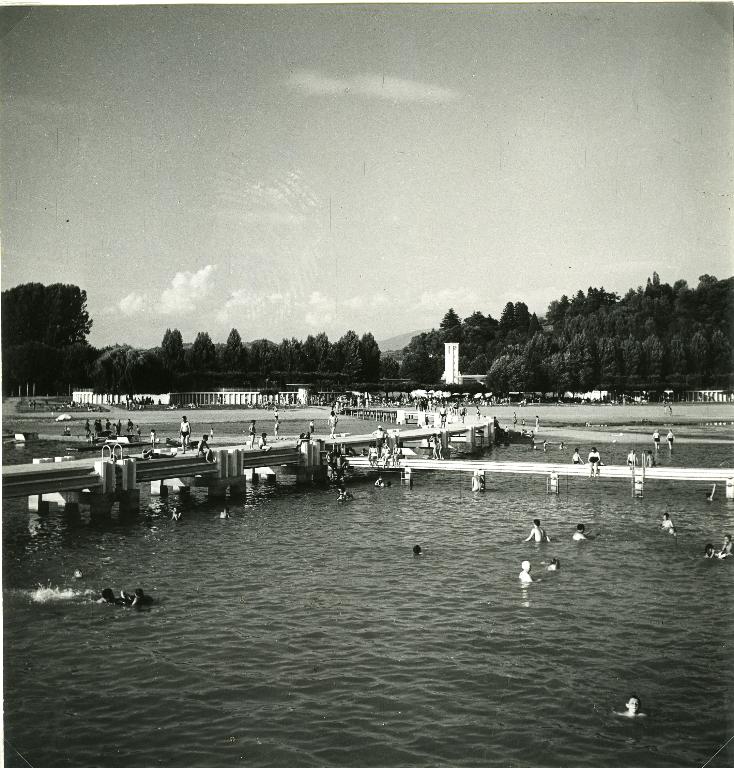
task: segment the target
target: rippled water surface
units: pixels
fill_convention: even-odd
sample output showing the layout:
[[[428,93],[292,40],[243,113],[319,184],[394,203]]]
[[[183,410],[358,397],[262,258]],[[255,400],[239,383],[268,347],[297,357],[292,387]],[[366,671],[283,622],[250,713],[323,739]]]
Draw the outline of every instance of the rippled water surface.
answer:
[[[734,561],[704,561],[703,545],[734,529],[734,507],[720,486],[711,504],[705,498],[711,488],[699,484],[647,483],[645,498],[633,500],[621,481],[573,479],[558,496],[546,496],[544,478],[501,476],[482,495],[470,493],[466,475],[419,473],[414,488],[374,488],[369,482],[354,481],[354,501],[339,505],[332,491],[283,485],[251,487],[226,520],[218,519],[222,504],[208,501],[203,490],[165,500],[143,498],[143,511],[135,517],[102,520],[30,513],[17,501],[6,502],[3,513],[5,695],[6,765],[43,766],[489,766],[701,766],[734,732],[731,610]],[[105,586],[144,589],[156,598],[152,609],[139,612],[95,604],[95,594]],[[675,462],[712,466],[727,460],[728,446],[691,446],[677,453]],[[635,721],[612,715],[635,691],[649,717]],[[536,515],[554,540],[549,544],[522,544]],[[599,536],[591,542],[573,543],[570,536],[579,521]],[[517,576],[526,557],[540,581],[522,588]],[[659,521],[667,509],[679,530],[677,538],[659,532]],[[734,754],[731,744],[710,765],[732,765]],[[560,557],[561,571],[545,573],[543,561]],[[184,514],[179,522],[170,520],[174,507]],[[528,458],[511,450],[498,457]],[[426,554],[412,557],[415,542]]]

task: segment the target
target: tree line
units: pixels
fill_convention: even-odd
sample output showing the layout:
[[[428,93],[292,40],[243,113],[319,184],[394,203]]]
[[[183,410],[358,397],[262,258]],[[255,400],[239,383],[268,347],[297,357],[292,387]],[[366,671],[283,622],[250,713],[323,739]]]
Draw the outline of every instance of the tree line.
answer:
[[[681,279],[672,286],[662,282],[655,272],[644,287],[629,290],[624,297],[592,286],[585,294],[581,289],[571,298],[565,295],[551,302],[542,323],[523,302],[506,303],[499,321],[478,311],[463,320],[450,308],[437,329],[415,336],[403,352],[401,374],[424,384],[435,383],[444,368],[443,342],[460,342],[460,372],[487,375],[487,387],[496,393],[521,392],[581,392],[597,389],[621,391],[697,388],[732,388],[734,367],[731,342],[734,329],[734,278],[723,280],[703,274],[694,289]]]
[[[324,332],[303,339],[284,339],[278,344],[264,338],[245,344],[234,327],[224,344],[214,344],[207,331],[200,331],[191,344],[185,344],[179,329],[166,329],[160,345],[149,350],[119,345],[96,349],[86,342],[92,325],[86,307],[86,292],[73,285],[28,283],[2,292],[3,383],[6,394],[35,383],[37,394],[67,391],[70,386],[92,387],[99,391],[129,395],[238,386],[275,389],[299,381],[320,389],[374,389],[380,381],[402,379],[401,388],[438,385],[444,368],[444,342],[460,342],[460,372],[487,376],[486,387],[497,393],[587,391],[595,388],[620,391],[696,388],[732,388],[734,370],[731,341],[734,328],[734,277],[723,280],[704,274],[693,289],[682,279],[669,286],[655,272],[644,287],[629,290],[623,297],[596,287],[552,301],[540,320],[523,302],[507,302],[498,320],[477,310],[463,320],[450,308],[437,329],[416,335],[401,352],[384,356],[372,334],[349,331],[333,343]]]

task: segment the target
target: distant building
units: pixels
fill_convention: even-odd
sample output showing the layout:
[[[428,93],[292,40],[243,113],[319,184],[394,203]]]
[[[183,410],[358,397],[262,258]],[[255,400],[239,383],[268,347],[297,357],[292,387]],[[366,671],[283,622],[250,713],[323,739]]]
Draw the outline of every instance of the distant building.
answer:
[[[486,382],[486,376],[474,374],[470,375],[462,375],[459,370],[459,343],[445,343],[445,368],[444,372],[441,376],[441,380],[447,385],[457,385],[461,386],[466,381],[473,381],[482,384]]]

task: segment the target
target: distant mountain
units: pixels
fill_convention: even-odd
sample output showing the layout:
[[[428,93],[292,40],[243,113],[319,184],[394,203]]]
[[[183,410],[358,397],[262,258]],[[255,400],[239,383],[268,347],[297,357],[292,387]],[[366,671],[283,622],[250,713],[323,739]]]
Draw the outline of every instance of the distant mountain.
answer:
[[[402,350],[405,346],[407,346],[413,337],[427,331],[421,330],[417,330],[392,337],[382,340],[378,340],[378,344],[382,352]]]

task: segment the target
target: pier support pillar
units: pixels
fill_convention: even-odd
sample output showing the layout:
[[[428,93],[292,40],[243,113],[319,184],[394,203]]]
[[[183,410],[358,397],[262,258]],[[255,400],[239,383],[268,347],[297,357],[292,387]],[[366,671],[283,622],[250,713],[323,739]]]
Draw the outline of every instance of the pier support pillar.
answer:
[[[725,493],[727,499],[734,499],[734,478],[728,478],[726,481],[726,489]]]
[[[140,508],[140,490],[136,488],[119,491],[117,495],[119,502],[119,511],[121,515],[133,515],[138,513]]]
[[[225,479],[210,479],[207,485],[208,497],[210,499],[218,499],[220,500],[226,498],[226,494],[229,484],[229,480]]]
[[[28,510],[44,514],[49,512],[50,506],[49,502],[44,500],[42,495],[28,496]]]
[[[412,469],[409,467],[404,467],[401,473],[401,484],[406,485],[410,488],[414,487],[413,486]]]
[[[441,444],[442,455],[444,459],[450,458],[450,436],[448,431],[444,429],[445,430],[441,430],[440,436]]]
[[[472,492],[480,492],[485,490],[485,470],[475,470],[472,477]]]
[[[558,472],[551,472],[547,479],[547,493],[552,494],[559,495],[559,489]]]
[[[169,490],[164,481],[160,480],[151,481],[150,488],[150,496],[159,496],[163,498],[167,497],[169,493]]]
[[[112,498],[106,495],[100,494],[94,494],[89,496],[88,500],[90,512],[90,517],[94,520],[105,520],[111,518],[112,506]]]

